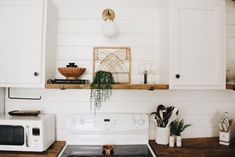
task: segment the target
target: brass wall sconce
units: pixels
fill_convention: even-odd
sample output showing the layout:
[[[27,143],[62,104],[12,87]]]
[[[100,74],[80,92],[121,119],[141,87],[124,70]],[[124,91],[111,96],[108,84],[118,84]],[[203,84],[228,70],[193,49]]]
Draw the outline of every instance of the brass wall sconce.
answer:
[[[110,38],[114,37],[118,35],[118,28],[115,22],[114,23],[115,14],[113,10],[111,9],[105,9],[102,14],[102,15],[104,22],[102,29],[102,31],[104,35],[105,36]]]

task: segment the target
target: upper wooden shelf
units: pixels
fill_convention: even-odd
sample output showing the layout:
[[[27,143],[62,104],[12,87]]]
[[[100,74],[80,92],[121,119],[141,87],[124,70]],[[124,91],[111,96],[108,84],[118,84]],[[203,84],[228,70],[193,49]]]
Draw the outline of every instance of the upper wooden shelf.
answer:
[[[136,90],[165,90],[169,89],[169,85],[167,84],[113,84],[112,87],[114,89],[119,89]],[[90,89],[90,84],[46,84],[46,88],[51,89]]]

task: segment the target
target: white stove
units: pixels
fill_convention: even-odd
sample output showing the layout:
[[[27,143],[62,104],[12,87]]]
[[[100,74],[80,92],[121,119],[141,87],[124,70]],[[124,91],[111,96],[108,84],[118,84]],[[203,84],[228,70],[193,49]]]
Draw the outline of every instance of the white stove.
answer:
[[[66,116],[67,133],[67,137],[66,142],[67,145],[60,155],[62,157],[96,157],[109,156],[102,146],[107,145],[112,145],[113,147],[109,154],[113,157],[127,157],[125,156],[134,157],[155,157],[155,156],[148,144],[149,123],[148,114],[130,114],[108,113],[97,113],[94,115],[91,113],[87,113],[85,114],[70,114]]]

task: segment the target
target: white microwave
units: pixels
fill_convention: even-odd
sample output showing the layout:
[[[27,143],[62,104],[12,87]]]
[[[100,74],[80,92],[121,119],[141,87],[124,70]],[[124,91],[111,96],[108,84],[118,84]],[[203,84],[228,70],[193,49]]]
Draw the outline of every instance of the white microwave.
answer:
[[[40,152],[45,151],[50,145],[54,143],[55,139],[55,115],[49,114],[42,114],[36,117],[30,116],[1,116],[0,119],[0,151],[21,151]]]

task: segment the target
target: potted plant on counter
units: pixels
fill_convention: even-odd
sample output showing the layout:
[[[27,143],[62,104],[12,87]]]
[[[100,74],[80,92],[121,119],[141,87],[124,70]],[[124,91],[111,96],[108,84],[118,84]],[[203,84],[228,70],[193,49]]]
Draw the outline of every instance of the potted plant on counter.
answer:
[[[103,102],[106,102],[111,97],[112,93],[112,84],[114,83],[114,79],[113,78],[112,73],[105,71],[97,71],[93,81],[90,86],[91,90],[90,95],[90,106],[91,110],[97,111],[95,110],[100,108]]]
[[[182,118],[180,121],[176,120],[171,123],[170,126],[170,132],[171,134],[176,136],[176,145],[177,147],[181,147],[182,145],[182,140],[181,133],[188,127],[192,125],[190,124],[184,124],[184,120]]]

